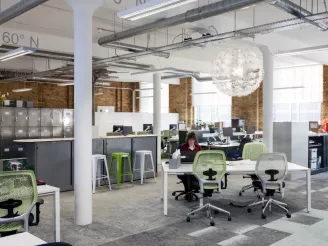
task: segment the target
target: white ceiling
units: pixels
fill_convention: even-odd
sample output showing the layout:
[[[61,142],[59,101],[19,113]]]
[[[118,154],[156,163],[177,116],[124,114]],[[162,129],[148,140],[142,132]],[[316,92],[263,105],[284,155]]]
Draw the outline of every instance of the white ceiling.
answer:
[[[226,47],[249,47],[261,45],[266,45],[270,47],[273,52],[328,44],[328,32],[323,32],[311,26],[301,28],[297,28],[292,30],[258,36],[254,40],[250,39],[224,43],[213,45],[209,45],[204,48],[195,48],[172,52],[171,57],[182,57],[197,61],[212,62],[220,50]],[[236,28],[239,29],[267,23],[291,18],[295,18],[265,2],[254,7],[229,13],[195,22],[182,25],[162,30],[151,34],[149,43],[149,47],[165,45],[172,42],[175,37],[182,32],[183,27],[187,33],[191,27],[207,27],[211,25],[215,26],[219,33],[232,31]],[[73,14],[72,10],[65,0],[51,0],[16,18],[9,22],[2,25],[4,27],[12,28],[64,37],[73,38]],[[133,22],[127,21],[122,21],[115,17],[115,13],[124,9],[135,6],[136,0],[122,0],[122,4],[115,4],[113,0],[106,0],[106,4],[94,12],[93,33],[93,39],[95,42],[102,36],[112,34],[106,31],[99,34],[97,28],[102,28],[118,32],[124,30],[140,25],[154,21],[158,19],[175,15],[196,7],[217,1],[218,0],[203,0],[185,5],[169,11]],[[295,64],[305,64],[311,62],[316,62],[328,64],[328,56],[323,52],[304,56],[276,58],[276,62],[277,66],[287,66]],[[128,42],[146,46],[146,34],[133,39],[126,40]],[[18,1],[6,0],[2,0],[0,8],[5,9]],[[315,0],[314,5],[316,10],[317,1],[319,1],[319,12],[324,11],[323,1]],[[308,9],[311,9],[311,0],[301,0],[303,8],[308,2]],[[177,37],[174,42],[181,42],[181,38]],[[299,4],[299,1],[294,2]],[[167,30],[169,35],[166,35]]]

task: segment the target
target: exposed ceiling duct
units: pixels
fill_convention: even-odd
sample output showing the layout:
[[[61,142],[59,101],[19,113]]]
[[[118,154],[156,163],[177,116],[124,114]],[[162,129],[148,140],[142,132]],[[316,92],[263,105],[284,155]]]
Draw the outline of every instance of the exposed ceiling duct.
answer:
[[[224,0],[210,4],[190,10],[184,13],[174,16],[167,18],[161,19],[154,22],[150,23],[140,26],[107,36],[103,37],[98,40],[98,44],[102,46],[109,43],[136,36],[141,34],[148,33],[157,29],[170,27],[182,24],[189,22],[192,22],[211,17],[228,12],[251,6],[263,1],[264,0]]]
[[[289,0],[276,0],[271,3],[271,4],[276,7],[284,11],[297,17],[302,19],[312,25],[313,25],[321,30],[326,31],[328,30],[328,24],[322,21],[315,22],[309,19],[308,18],[308,17],[313,15],[313,13],[301,7],[301,6],[294,3]]]
[[[48,1],[49,0],[21,0],[21,1],[2,11],[1,10],[0,17],[0,25],[1,25],[22,14]]]
[[[219,34],[215,35],[204,36],[198,39],[188,40],[181,43],[177,43],[159,47],[151,49],[154,51],[170,51],[188,47],[193,47],[197,44],[203,44],[215,42],[215,43],[222,42],[250,37],[254,38],[257,34],[265,34],[287,30],[294,29],[298,27],[303,26],[309,25],[309,23],[303,19],[297,18],[285,20],[261,25],[238,30]],[[127,59],[139,57],[144,56],[151,54],[148,50],[135,53],[127,54],[120,56],[118,56],[107,58],[94,62],[94,65],[99,65],[108,63],[112,62],[116,62],[122,59]],[[328,18],[328,12],[324,12],[307,17],[308,20],[315,22],[317,22]]]

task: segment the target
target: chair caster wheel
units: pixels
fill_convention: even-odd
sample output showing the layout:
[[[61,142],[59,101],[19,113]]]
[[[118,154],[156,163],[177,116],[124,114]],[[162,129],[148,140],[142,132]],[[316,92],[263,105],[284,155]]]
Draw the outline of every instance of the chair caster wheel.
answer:
[[[291,214],[289,213],[287,213],[286,216],[287,218],[291,218]]]
[[[178,197],[175,197],[175,200],[178,200]]]
[[[220,212],[215,210],[214,213],[217,214]]]
[[[239,192],[239,196],[242,196],[242,192]]]
[[[252,212],[252,209],[251,208],[247,208],[247,212],[250,213]]]
[[[174,192],[173,191],[172,196],[175,196],[176,194],[176,192]]]
[[[190,222],[190,217],[187,217],[186,220],[186,222]]]
[[[231,217],[228,217],[228,221],[231,221]]]
[[[215,222],[213,221],[211,221],[210,224],[211,226],[215,226]]]
[[[266,219],[266,217],[263,213],[262,215],[262,219]]]

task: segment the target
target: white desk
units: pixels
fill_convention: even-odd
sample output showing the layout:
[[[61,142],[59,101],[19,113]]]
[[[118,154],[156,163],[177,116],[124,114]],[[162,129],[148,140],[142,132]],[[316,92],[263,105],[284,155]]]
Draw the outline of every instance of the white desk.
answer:
[[[161,180],[161,197],[164,201],[164,215],[167,215],[168,205],[168,175],[182,175],[187,172],[192,172],[192,164],[185,164],[181,165],[178,169],[169,169],[169,165],[164,162],[162,163]],[[231,165],[227,165],[227,172],[231,175],[240,175],[244,174],[255,173],[255,167],[256,161],[244,160],[240,161],[231,162]],[[305,172],[307,177],[306,181],[307,187],[307,211],[309,212],[311,209],[311,169],[292,163],[288,163],[288,172]]]
[[[33,246],[43,244],[47,243],[46,242],[36,237],[29,233],[25,232],[24,233],[20,233],[13,235],[1,238],[0,239],[0,245],[3,246]]]
[[[54,212],[54,239],[56,242],[60,242],[60,190],[59,188],[48,185],[39,185],[41,186],[37,186],[38,192],[38,197],[40,197],[53,196]]]

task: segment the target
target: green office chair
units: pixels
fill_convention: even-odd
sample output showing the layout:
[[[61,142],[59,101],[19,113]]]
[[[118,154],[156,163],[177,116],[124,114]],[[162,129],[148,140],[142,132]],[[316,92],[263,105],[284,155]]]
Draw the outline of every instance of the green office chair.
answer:
[[[226,172],[226,158],[224,152],[220,150],[207,150],[205,151],[201,151],[197,153],[193,165],[193,170],[192,174],[198,179],[200,188],[200,192],[203,196],[208,198],[212,196],[214,190],[221,192],[221,181]],[[211,214],[211,209],[215,211],[216,215],[219,211],[228,215],[228,220],[231,221],[231,216],[229,212],[213,205],[208,202],[203,206],[187,214],[187,222],[190,222],[190,216],[199,211],[206,209],[208,214],[210,218],[210,225],[214,227],[215,223]]]
[[[261,142],[252,142],[245,144],[243,148],[242,157],[243,160],[248,160],[257,161],[260,155],[267,152],[267,149],[265,144]],[[254,188],[254,185],[252,184],[248,184],[250,185],[243,186],[241,192],[240,190],[239,194],[241,197],[242,193],[249,189]],[[253,181],[258,180],[257,176],[254,174],[251,174],[243,176],[243,178],[251,178],[252,180]]]
[[[32,210],[36,204],[38,196],[37,192],[37,188],[36,179],[33,171],[27,170],[20,171],[12,171],[0,172],[0,232],[1,236],[5,236],[15,234],[17,230],[24,228],[24,231],[27,232],[29,226],[33,221],[30,215]],[[37,218],[39,215],[37,210],[37,212]]]

